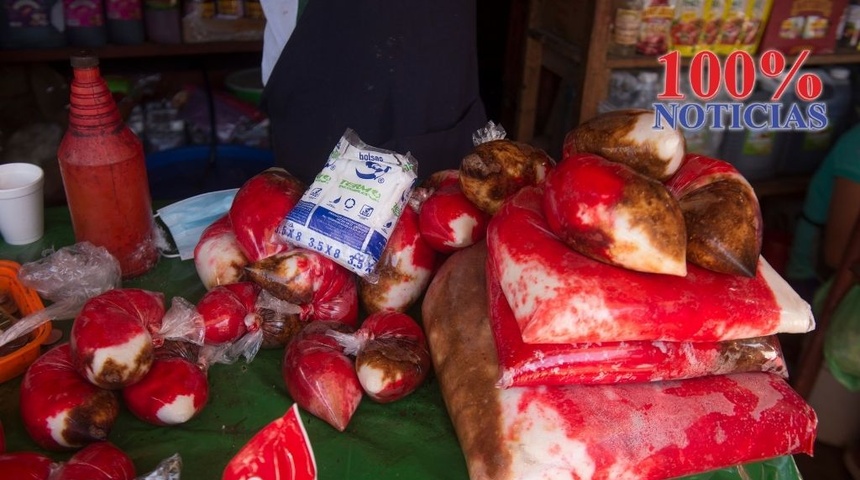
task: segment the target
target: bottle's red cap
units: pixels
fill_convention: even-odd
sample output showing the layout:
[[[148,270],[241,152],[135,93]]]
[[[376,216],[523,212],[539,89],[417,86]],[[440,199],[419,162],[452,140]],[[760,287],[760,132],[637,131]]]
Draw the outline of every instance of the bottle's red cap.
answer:
[[[90,50],[82,50],[71,55],[70,61],[72,68],[93,68],[99,65],[98,57]]]

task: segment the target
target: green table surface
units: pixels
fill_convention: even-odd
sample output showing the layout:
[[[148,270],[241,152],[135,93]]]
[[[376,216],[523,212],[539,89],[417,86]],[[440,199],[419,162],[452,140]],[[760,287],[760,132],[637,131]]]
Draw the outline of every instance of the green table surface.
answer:
[[[374,480],[399,479],[468,479],[466,464],[444,405],[436,379],[431,374],[426,383],[411,395],[400,401],[383,405],[364,399],[344,432],[339,432],[307,412],[301,414],[312,444],[321,480],[361,479]],[[209,403],[197,417],[180,426],[158,427],[142,422],[123,409],[108,438],[132,457],[139,474],[150,471],[164,458],[178,452],[183,460],[182,479],[218,479],[230,458],[262,427],[284,414],[293,402],[286,393],[281,374],[282,349],[261,351],[250,365],[242,361],[230,365],[215,365],[208,371],[211,389]],[[193,262],[162,258],[153,270],[141,277],[124,282],[123,286],[164,292],[168,307],[172,297],[178,295],[196,303],[205,291],[197,276]],[[0,242],[0,258],[25,263],[40,258],[47,249],[57,249],[75,243],[67,208],[53,207],[45,210],[46,234],[40,241],[24,246],[13,246]],[[20,377],[0,385],[0,417],[6,433],[7,451],[41,451],[26,435],[19,413]],[[733,480],[737,479],[772,480],[800,479],[791,455],[745,466],[742,472],[733,468],[687,477],[691,479]],[[69,320],[54,323],[64,333],[62,341],[68,340]],[[42,452],[57,460],[66,460],[71,452]]]

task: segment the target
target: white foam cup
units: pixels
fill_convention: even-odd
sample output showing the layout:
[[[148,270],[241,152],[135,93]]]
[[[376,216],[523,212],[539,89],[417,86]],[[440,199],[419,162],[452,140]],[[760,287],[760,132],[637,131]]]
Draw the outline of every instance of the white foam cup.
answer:
[[[34,242],[42,237],[44,233],[44,196],[43,192],[44,178],[44,172],[39,166],[28,163],[9,163],[0,165],[0,234],[6,243],[14,245],[22,245]]]

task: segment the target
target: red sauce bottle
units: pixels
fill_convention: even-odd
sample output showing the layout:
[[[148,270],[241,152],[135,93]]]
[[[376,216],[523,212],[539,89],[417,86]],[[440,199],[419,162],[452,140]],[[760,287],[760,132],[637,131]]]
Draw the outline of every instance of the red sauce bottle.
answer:
[[[71,57],[74,78],[71,83],[69,125],[58,149],[58,159],[75,236],[77,242],[87,241],[106,248],[119,261],[123,278],[128,278],[145,273],[155,265],[159,255],[156,245],[150,193],[143,149],[140,140],[125,124],[98,67],[98,58],[85,52]]]

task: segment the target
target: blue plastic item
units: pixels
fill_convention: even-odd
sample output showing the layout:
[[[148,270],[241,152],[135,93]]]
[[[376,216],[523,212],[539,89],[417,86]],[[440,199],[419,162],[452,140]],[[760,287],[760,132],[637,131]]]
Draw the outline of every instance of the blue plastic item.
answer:
[[[147,155],[146,161],[151,195],[154,200],[174,200],[186,198],[210,191],[241,187],[248,179],[274,165],[273,151],[238,145],[220,145],[214,148],[205,145],[184,147],[157,152]]]

